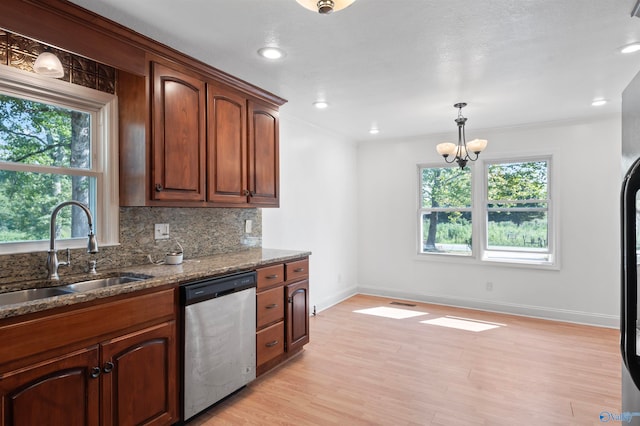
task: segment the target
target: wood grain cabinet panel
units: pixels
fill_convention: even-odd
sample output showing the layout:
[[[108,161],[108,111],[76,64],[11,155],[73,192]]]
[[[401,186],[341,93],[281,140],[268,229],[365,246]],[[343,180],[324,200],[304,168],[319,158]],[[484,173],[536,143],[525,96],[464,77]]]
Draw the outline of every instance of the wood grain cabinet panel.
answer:
[[[280,286],[273,289],[264,291],[257,294],[257,327],[261,328],[272,323],[283,320],[285,311],[284,308],[284,288]]]
[[[279,207],[279,119],[278,110],[260,102],[250,101],[248,105],[250,121],[249,130],[249,182],[250,204],[266,207]]]
[[[285,279],[284,269],[284,265],[280,264],[279,265],[275,265],[257,269],[257,287],[258,291],[260,290],[269,288],[283,283]]]
[[[152,152],[153,199],[161,200],[205,201],[205,161],[206,143],[205,124],[206,120],[205,89],[204,81],[158,63],[153,63],[153,135]]]
[[[286,286],[287,308],[287,320],[286,324],[287,334],[287,351],[294,351],[309,342],[309,305],[308,300],[309,280],[304,280]]]
[[[126,425],[165,425],[177,420],[177,407],[175,403],[177,392],[177,369],[175,353],[176,345],[175,322],[172,321],[115,339],[102,345],[103,391],[103,424]]]
[[[279,322],[256,333],[256,340],[257,358],[256,362],[258,366],[262,365],[271,360],[283,354],[285,350],[285,331],[283,322]]]
[[[243,204],[247,204],[248,187],[247,134],[246,97],[235,91],[218,84],[209,83],[207,87],[208,112],[207,119],[208,144],[207,157],[207,199],[212,202]]]
[[[7,426],[59,425],[72,426],[99,426],[99,374],[98,361],[99,353],[97,345],[24,368],[0,375],[1,420],[0,425]]]

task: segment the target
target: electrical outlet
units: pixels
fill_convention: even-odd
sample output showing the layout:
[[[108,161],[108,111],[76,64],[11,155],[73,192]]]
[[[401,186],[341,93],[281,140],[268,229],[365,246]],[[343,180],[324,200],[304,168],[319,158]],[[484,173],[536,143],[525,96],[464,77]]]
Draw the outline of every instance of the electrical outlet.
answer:
[[[157,240],[169,239],[170,238],[169,229],[169,224],[155,224],[154,233],[154,238]]]
[[[493,282],[489,281],[487,282],[486,283],[486,290],[488,291],[492,291],[493,289]]]

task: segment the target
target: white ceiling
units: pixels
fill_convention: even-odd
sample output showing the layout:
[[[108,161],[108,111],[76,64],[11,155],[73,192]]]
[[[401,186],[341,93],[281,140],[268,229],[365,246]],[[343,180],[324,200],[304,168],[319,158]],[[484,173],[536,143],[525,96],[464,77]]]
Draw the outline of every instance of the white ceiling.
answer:
[[[303,8],[293,0],[71,0],[75,3],[288,100],[281,112],[329,130],[353,140],[383,139],[447,132],[455,139],[455,102],[467,102],[467,139],[473,139],[477,129],[590,117],[620,111],[621,92],[640,69],[640,54],[621,55],[619,48],[640,39],[640,19],[629,17],[636,0],[357,0],[352,6],[330,15],[320,15]],[[283,60],[270,62],[258,56],[256,50],[267,45],[280,47],[288,53]],[[328,110],[316,110],[311,103],[320,97],[331,103]],[[600,97],[611,101],[599,109],[590,105],[593,99]],[[380,127],[379,135],[368,135],[372,124]]]

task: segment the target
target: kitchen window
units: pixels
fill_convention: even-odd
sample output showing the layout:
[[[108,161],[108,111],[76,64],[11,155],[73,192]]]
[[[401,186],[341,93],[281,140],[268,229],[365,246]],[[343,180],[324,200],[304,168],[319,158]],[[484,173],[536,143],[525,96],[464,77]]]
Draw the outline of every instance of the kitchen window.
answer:
[[[520,264],[552,266],[555,262],[554,228],[550,181],[551,157],[498,160],[481,160],[463,169],[456,167],[433,167],[429,165],[419,165],[419,253],[426,255],[450,255],[465,256],[479,260]]]
[[[51,212],[58,203],[74,199],[88,205],[94,218],[96,233],[101,244],[117,244],[118,216],[117,183],[117,145],[116,98],[112,95],[6,67],[0,67],[0,253],[30,252],[48,249]],[[63,208],[56,219],[58,248],[74,248],[85,247],[88,228],[86,216],[77,206]]]

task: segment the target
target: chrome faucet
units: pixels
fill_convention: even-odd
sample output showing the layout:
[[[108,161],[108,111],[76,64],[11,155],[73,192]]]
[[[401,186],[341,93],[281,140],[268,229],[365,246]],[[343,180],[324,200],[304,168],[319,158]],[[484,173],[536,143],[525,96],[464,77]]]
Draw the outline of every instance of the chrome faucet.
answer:
[[[89,208],[84,204],[74,200],[63,202],[57,205],[52,212],[50,220],[50,247],[48,251],[48,255],[46,265],[48,273],[47,279],[52,280],[59,280],[58,270],[59,266],[66,266],[70,265],[70,257],[69,250],[67,250],[67,262],[58,262],[57,253],[55,246],[56,226],[56,218],[59,211],[62,208],[69,205],[75,205],[81,208],[86,213],[89,229],[87,253],[98,253],[98,246],[96,237],[93,231],[93,219]]]

